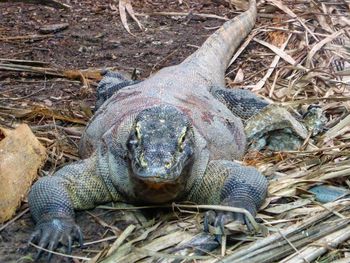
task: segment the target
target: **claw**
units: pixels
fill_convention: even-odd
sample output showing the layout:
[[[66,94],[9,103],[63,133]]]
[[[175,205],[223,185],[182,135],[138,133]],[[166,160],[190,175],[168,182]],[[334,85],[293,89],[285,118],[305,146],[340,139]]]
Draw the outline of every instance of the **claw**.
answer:
[[[43,231],[43,234],[39,243],[39,246],[43,247],[47,245],[49,241],[51,233],[51,231]]]
[[[225,225],[229,222],[234,220],[235,219],[233,213],[227,213],[219,212],[215,220],[215,226],[219,226],[221,231],[221,234],[224,234],[225,232]]]
[[[197,255],[204,255],[209,252],[214,250],[215,249],[219,246],[219,244],[213,235],[206,233],[203,232],[195,236],[190,240],[186,242],[183,244],[177,246],[169,251],[172,254],[176,254],[174,255],[181,254],[179,255],[189,254],[193,252]]]
[[[42,248],[46,248],[49,243],[50,239],[51,231],[45,231],[43,235],[38,245],[38,246]],[[44,251],[45,250],[40,249],[37,254],[36,259],[37,260],[39,259],[41,255]]]
[[[50,241],[48,246],[48,250],[53,251],[57,248],[58,244],[59,233],[56,232],[54,236],[55,237],[52,237]],[[47,262],[50,262],[51,259],[53,254],[49,252],[47,258]]]
[[[31,235],[28,241],[28,248],[30,245],[30,243],[35,243],[40,236],[41,235],[41,231],[42,230],[38,229],[34,231]]]
[[[236,213],[234,216],[234,220],[235,220],[243,224],[246,224],[247,221],[250,221],[246,219],[245,215],[241,213]]]
[[[68,245],[66,250],[66,254],[71,255],[72,251],[72,237],[68,235],[67,240],[68,238]]]
[[[244,217],[244,224],[246,225],[249,232],[253,232],[256,231],[249,219],[245,216]]]
[[[82,249],[84,246],[83,239],[83,235],[80,228],[78,228],[80,227],[76,225],[74,229],[75,234],[74,234],[76,239],[80,240],[79,241],[79,244]]]
[[[52,255],[52,253],[48,253],[47,258],[47,262],[49,263],[51,261],[53,253]]]
[[[209,224],[210,226],[213,222],[214,224],[216,213],[212,210],[208,210],[210,211],[206,211],[204,218],[204,230],[205,232],[209,232]]]
[[[222,242],[222,235],[216,234],[215,237],[215,239],[221,246]]]
[[[34,260],[35,262],[39,260],[43,252],[43,250],[41,249],[39,249],[36,255]]]
[[[51,219],[38,223],[37,228],[30,238],[28,244],[30,242],[39,240],[37,245],[42,248],[36,253],[35,262],[41,257],[44,251],[43,249],[47,249],[51,251],[55,251],[60,243],[67,245],[67,254],[71,254],[72,250],[72,244],[75,239],[77,239],[82,247],[83,243],[83,237],[82,233],[80,229],[74,222],[73,218],[51,218]],[[48,252],[47,257],[47,263],[51,260],[53,254]]]
[[[204,222],[204,230],[205,232],[209,232],[209,227],[210,225],[216,228],[215,233],[216,240],[220,243],[221,243],[222,235],[224,235],[226,231],[225,230],[225,225],[229,223],[234,221],[238,223],[237,224],[238,228],[234,231],[242,232],[246,232],[244,225],[245,225],[249,232],[254,230],[254,228],[247,217],[243,214],[242,213],[222,212],[217,212],[210,210],[205,213]]]

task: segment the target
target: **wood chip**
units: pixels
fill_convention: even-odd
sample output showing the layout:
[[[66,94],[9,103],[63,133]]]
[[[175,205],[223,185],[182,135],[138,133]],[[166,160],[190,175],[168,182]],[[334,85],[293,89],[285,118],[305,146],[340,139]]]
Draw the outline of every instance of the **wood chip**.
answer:
[[[50,34],[59,32],[64,30],[68,28],[69,24],[67,23],[62,23],[58,24],[55,24],[47,25],[40,27],[39,32],[43,34]]]

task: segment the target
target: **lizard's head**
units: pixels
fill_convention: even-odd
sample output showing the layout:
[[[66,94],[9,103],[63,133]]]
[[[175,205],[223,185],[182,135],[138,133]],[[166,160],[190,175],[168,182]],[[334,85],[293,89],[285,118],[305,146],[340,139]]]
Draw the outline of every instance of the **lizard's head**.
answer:
[[[163,183],[174,182],[179,181],[179,179],[191,162],[194,150],[194,138],[191,123],[186,115],[174,107],[165,105],[147,109],[139,113],[134,122],[127,144],[133,175],[136,179],[150,183],[159,185]]]

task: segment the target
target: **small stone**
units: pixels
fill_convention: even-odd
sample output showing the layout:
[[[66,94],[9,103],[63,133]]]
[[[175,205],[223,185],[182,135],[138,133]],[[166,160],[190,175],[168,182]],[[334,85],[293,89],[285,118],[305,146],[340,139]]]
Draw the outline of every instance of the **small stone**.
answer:
[[[165,42],[164,43],[164,44],[169,45],[173,44],[174,41],[171,39]]]
[[[40,28],[39,31],[39,32],[43,34],[47,34],[56,33],[65,30],[70,25],[67,23],[63,23],[59,24],[56,24],[46,25]]]
[[[322,203],[325,203],[332,202],[350,193],[349,190],[346,189],[342,187],[339,187],[327,185],[319,185],[311,188],[308,191],[314,194],[316,200]]]
[[[162,42],[160,41],[152,41],[152,44],[157,46],[162,45]]]
[[[44,100],[45,105],[50,107],[54,104],[53,103],[51,100],[47,99]]]
[[[79,53],[87,52],[87,47],[83,46],[81,46],[78,51],[81,52]]]

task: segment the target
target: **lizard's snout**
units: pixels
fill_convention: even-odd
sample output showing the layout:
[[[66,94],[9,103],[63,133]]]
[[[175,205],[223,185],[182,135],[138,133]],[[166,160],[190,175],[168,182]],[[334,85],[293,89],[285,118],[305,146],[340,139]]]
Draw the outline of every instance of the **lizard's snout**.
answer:
[[[138,171],[134,171],[136,176],[140,179],[146,181],[162,182],[163,181],[172,181],[176,180],[179,176],[180,172],[176,170],[176,171],[168,169],[164,167],[148,167],[144,169],[139,169]]]

